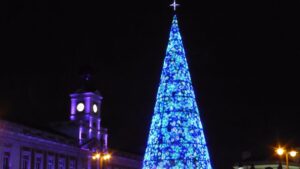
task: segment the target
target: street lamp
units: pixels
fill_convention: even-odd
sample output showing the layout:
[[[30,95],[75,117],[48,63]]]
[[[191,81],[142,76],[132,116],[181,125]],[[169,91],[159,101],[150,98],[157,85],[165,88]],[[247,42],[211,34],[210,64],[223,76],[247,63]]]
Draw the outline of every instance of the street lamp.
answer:
[[[280,156],[284,155],[285,153],[286,161],[286,169],[289,169],[289,154],[291,157],[295,157],[296,156],[298,152],[294,150],[292,150],[288,151],[281,147],[279,147],[276,149],[276,153]]]
[[[92,157],[93,160],[99,160],[100,164],[100,169],[104,168],[103,167],[103,161],[109,161],[107,160],[111,159],[111,154],[107,153],[100,153],[99,152],[95,153]]]

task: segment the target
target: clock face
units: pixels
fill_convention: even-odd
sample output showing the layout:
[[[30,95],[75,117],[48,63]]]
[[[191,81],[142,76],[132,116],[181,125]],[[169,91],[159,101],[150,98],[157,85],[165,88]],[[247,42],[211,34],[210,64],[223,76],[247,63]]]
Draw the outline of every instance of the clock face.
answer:
[[[83,111],[85,107],[83,103],[78,103],[76,109],[77,107],[77,111],[82,112]]]
[[[95,104],[93,104],[93,112],[96,113],[97,113],[98,109],[97,105]]]

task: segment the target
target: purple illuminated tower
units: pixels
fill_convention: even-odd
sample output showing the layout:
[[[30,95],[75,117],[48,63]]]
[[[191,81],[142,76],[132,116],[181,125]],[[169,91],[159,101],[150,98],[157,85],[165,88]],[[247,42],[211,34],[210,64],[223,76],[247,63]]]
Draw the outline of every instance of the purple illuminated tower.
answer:
[[[71,100],[71,109],[70,120],[75,123],[78,128],[78,136],[79,144],[82,148],[97,151],[102,151],[107,152],[107,130],[102,128],[101,127],[101,116],[100,118],[101,111],[100,107],[102,102],[102,97],[99,92],[92,87],[91,82],[91,73],[84,73],[81,77],[81,87],[75,93],[70,94]]]

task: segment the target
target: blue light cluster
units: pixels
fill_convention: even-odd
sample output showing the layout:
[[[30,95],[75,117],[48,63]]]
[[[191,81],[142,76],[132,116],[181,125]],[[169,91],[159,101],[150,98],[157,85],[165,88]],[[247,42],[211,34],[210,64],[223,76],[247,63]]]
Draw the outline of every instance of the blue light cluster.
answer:
[[[153,116],[146,150],[143,163],[143,169],[212,169],[210,162],[209,155],[205,139],[202,125],[200,120],[198,108],[195,99],[195,95],[193,89],[181,37],[176,16],[174,16],[170,33],[169,41],[165,58],[159,87]]]

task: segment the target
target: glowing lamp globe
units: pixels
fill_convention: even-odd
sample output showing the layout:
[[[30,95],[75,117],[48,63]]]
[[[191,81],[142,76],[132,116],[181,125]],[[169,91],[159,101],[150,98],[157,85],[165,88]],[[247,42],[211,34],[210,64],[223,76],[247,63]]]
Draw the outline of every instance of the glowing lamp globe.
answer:
[[[295,157],[297,154],[297,152],[296,151],[293,151],[289,152],[289,153],[291,157]]]
[[[285,150],[282,148],[278,148],[277,150],[276,148],[276,153],[281,156],[282,155],[284,154]]]

